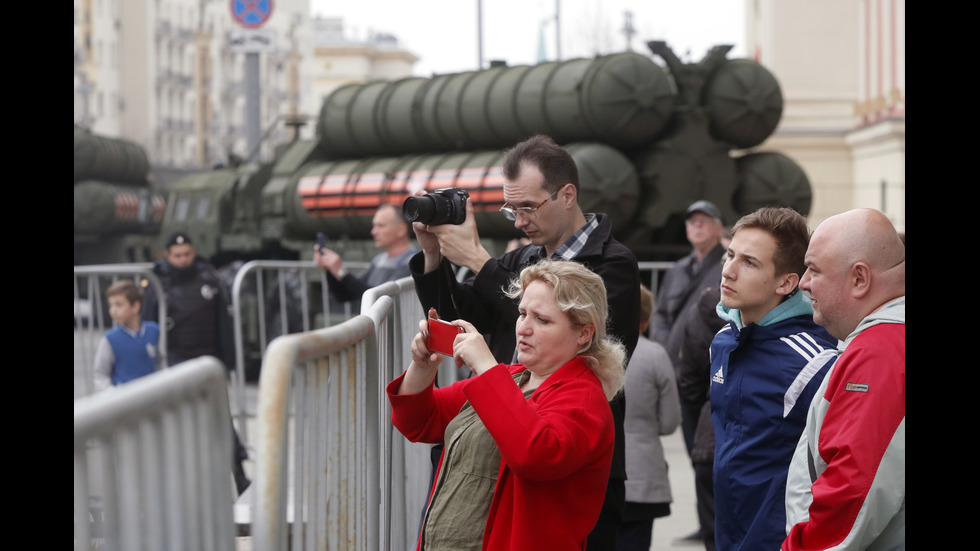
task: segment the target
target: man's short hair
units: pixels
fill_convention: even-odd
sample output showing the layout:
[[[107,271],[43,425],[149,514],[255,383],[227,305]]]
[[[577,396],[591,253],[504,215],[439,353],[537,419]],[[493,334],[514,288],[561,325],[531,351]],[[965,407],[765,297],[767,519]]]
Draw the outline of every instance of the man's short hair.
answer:
[[[397,221],[409,228],[411,228],[411,224],[404,219],[403,211],[401,206],[393,203],[381,203],[376,210],[376,212],[389,208],[395,210],[395,217]]]
[[[731,231],[732,237],[742,228],[756,228],[764,231],[771,235],[776,241],[776,249],[773,255],[776,275],[795,273],[801,277],[806,269],[804,260],[810,237],[810,232],[805,217],[791,208],[783,208],[763,207],[754,212],[744,216],[735,224]]]
[[[143,290],[131,280],[122,280],[116,282],[109,286],[106,292],[107,299],[114,296],[121,295],[125,297],[131,304],[138,302],[142,304],[143,298]]]
[[[520,175],[522,164],[529,163],[536,167],[542,174],[544,178],[543,188],[549,193],[553,195],[569,182],[579,189],[579,181],[577,166],[568,151],[556,144],[550,137],[543,135],[537,135],[519,143],[508,151],[503,164],[503,175],[510,181],[516,180]]]

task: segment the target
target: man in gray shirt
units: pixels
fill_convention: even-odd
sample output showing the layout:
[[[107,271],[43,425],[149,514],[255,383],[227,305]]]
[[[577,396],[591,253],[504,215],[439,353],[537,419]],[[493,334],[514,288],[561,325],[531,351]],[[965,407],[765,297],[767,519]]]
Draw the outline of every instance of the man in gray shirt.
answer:
[[[371,234],[376,247],[384,250],[372,259],[367,270],[358,275],[348,273],[339,254],[329,248],[314,246],[314,262],[327,273],[329,289],[335,299],[342,302],[357,301],[365,291],[389,281],[393,281],[410,275],[408,261],[418,250],[410,246],[409,224],[404,220],[399,206],[387,203],[379,206],[373,218]]]

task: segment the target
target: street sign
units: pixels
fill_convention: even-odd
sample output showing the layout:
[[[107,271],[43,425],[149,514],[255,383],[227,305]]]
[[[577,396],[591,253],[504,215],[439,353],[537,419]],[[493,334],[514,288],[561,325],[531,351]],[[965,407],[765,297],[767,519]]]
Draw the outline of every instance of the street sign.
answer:
[[[230,44],[232,51],[239,53],[268,53],[276,51],[275,32],[271,29],[232,29],[230,33]]]
[[[273,7],[273,0],[230,0],[231,12],[236,22],[246,28],[252,29],[257,28],[266,23],[271,15]]]

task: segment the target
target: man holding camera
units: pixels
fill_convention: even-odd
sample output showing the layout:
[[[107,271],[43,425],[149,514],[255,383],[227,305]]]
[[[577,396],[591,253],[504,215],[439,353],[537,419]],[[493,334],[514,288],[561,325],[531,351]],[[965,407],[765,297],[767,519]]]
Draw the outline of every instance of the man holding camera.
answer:
[[[503,290],[522,268],[543,258],[558,258],[582,263],[602,277],[607,290],[610,322],[609,334],[621,340],[631,356],[639,336],[640,278],[636,259],[631,251],[612,237],[610,219],[603,213],[583,213],[578,203],[578,170],[570,154],[548,137],[538,135],[518,144],[508,152],[503,165],[504,182],[502,215],[513,221],[516,227],[524,232],[530,243],[494,259],[481,244],[470,202],[466,201],[466,218],[461,224],[427,225],[417,222],[412,224],[423,253],[414,255],[409,264],[423,309],[435,308],[442,319],[466,319],[484,335],[497,362],[514,363],[515,327],[518,316],[517,302],[504,296]],[[616,424],[616,447],[605,500],[600,518],[588,541],[589,550],[616,548],[616,533],[622,518],[625,496],[624,484],[625,474],[623,422],[624,403],[620,396],[611,403]],[[469,269],[473,275],[462,282],[457,282],[450,263]]]

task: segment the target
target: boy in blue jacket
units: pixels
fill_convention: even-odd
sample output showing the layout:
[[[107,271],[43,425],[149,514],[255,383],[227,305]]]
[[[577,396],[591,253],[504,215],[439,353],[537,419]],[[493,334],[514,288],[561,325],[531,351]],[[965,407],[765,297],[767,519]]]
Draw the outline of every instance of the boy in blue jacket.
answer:
[[[742,218],[735,224],[722,273],[718,314],[727,323],[711,341],[710,400],[716,442],[714,468],[715,532],[717,548],[725,551],[776,549],[785,537],[785,489],[788,467],[804,427],[809,404],[833,361],[837,340],[812,321],[813,308],[798,289],[810,234],[805,218],[790,208],[763,208]]]
[[[94,359],[95,385],[96,391],[127,382],[155,371],[160,363],[158,344],[160,333],[159,325],[151,321],[141,321],[141,311],[143,296],[142,290],[132,280],[122,280],[111,285],[106,292],[110,316],[116,324],[100,341]]]

